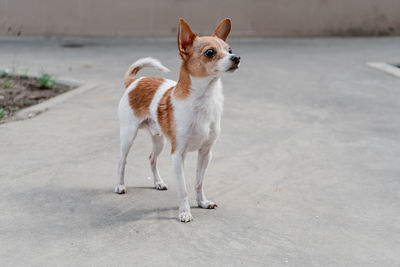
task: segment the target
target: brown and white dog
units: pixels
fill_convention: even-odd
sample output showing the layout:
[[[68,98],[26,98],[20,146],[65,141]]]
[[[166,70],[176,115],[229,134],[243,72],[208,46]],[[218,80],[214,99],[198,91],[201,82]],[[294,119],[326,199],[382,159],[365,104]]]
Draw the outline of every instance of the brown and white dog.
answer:
[[[193,219],[190,209],[186,187],[183,168],[184,159],[187,152],[198,151],[198,158],[195,189],[197,194],[197,203],[200,208],[213,209],[218,206],[206,198],[203,189],[203,180],[207,166],[211,158],[211,150],[220,132],[220,123],[223,104],[222,84],[220,78],[222,73],[235,71],[239,67],[240,57],[234,54],[226,41],[231,29],[231,20],[227,18],[220,22],[212,36],[199,37],[192,30],[189,24],[183,19],[179,20],[178,48],[182,63],[178,82],[166,79],[153,77],[135,77],[139,70],[144,67],[153,67],[165,72],[170,71],[157,60],[152,58],[143,58],[132,64],[125,76],[125,85],[127,89],[120,102],[118,110],[120,125],[121,153],[118,170],[118,183],[114,191],[119,194],[125,193],[124,173],[127,155],[139,128],[145,128],[149,130],[153,143],[153,150],[149,157],[154,179],[155,189],[166,190],[167,186],[159,174],[157,167],[157,159],[164,145],[164,136],[168,138],[172,148],[171,152],[174,171],[178,187],[179,207],[179,220],[186,223]]]

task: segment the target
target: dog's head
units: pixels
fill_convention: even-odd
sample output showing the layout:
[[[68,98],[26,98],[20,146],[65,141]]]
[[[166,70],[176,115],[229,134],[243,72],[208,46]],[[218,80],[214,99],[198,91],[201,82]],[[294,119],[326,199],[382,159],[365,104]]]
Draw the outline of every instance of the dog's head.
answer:
[[[225,72],[232,72],[238,69],[240,62],[240,57],[232,52],[231,47],[225,42],[231,30],[231,20],[227,18],[221,21],[219,25],[216,28],[212,36],[205,36],[199,37],[193,32],[190,26],[182,17],[180,20],[178,34],[178,49],[181,57],[189,73],[195,77],[200,77],[215,76]]]

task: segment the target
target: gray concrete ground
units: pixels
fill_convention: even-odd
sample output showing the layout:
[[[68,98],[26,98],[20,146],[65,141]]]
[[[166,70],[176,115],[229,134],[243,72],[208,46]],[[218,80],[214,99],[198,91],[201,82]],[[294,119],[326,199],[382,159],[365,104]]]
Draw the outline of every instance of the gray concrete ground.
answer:
[[[0,125],[0,261],[2,266],[26,265],[39,266],[158,266],[400,266],[400,79],[367,67],[365,61],[400,62],[400,38],[231,40],[232,48],[243,57],[241,69],[236,74],[224,76],[225,107],[222,124],[222,134],[214,151],[214,156],[205,181],[206,194],[220,206],[217,210],[192,209],[194,221],[186,225],[177,221],[177,194],[167,146],[161,157],[160,170],[170,189],[163,192],[152,190],[151,172],[147,158],[151,148],[150,139],[145,132],[139,135],[129,157],[127,171],[128,195],[113,194],[119,149],[116,107],[123,92],[122,75],[131,62],[140,57],[153,55],[174,71],[167,77],[176,79],[179,61],[174,39],[108,39],[77,40],[87,45],[80,48],[66,48],[61,46],[70,40],[21,38],[0,38],[0,67],[29,68],[31,74],[35,74],[42,68],[57,75],[97,83],[97,88],[68,100],[33,119]],[[196,156],[191,154],[185,165],[192,206],[195,205],[193,190]],[[149,70],[140,74],[159,74]]]

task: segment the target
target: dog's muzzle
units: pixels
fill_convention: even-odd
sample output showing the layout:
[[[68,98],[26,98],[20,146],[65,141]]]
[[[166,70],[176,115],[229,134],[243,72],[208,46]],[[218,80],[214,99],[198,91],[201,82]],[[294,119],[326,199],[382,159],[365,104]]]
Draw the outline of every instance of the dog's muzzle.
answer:
[[[232,72],[237,69],[238,69],[240,62],[240,56],[234,55],[232,57],[231,55],[232,66],[226,71],[231,72]]]

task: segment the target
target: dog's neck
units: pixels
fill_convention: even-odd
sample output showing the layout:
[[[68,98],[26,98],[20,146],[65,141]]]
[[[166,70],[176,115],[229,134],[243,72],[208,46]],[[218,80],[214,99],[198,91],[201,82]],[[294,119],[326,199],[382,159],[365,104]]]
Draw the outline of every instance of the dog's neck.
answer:
[[[193,77],[189,72],[184,64],[181,65],[179,79],[175,91],[175,96],[178,98],[183,99],[187,97],[192,94],[200,96],[209,91],[220,78],[219,76]]]

